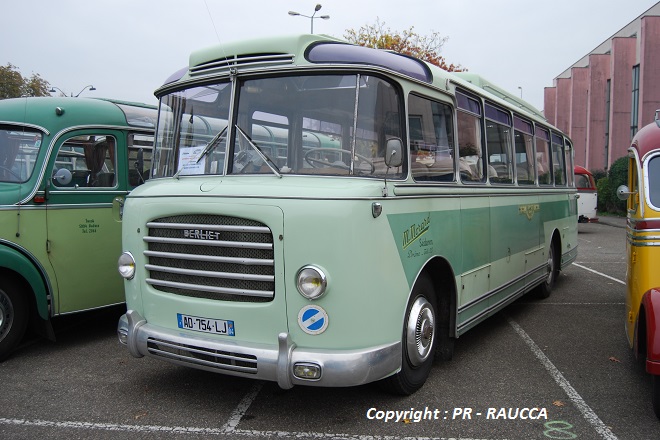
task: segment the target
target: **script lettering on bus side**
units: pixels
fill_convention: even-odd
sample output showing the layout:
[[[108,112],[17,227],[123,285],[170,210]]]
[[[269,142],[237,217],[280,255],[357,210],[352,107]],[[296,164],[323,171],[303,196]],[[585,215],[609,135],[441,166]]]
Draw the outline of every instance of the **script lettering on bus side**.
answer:
[[[402,248],[405,249],[409,246],[416,240],[429,230],[430,226],[430,214],[420,223],[411,225],[408,229],[403,231],[402,242]]]

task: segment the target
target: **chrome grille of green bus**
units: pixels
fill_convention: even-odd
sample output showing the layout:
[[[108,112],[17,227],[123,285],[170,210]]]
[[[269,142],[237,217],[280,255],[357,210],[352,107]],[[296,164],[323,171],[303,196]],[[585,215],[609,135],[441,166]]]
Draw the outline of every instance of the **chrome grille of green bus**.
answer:
[[[242,353],[221,351],[212,349],[169,341],[151,337],[147,339],[147,346],[150,354],[190,366],[210,368],[222,371],[231,371],[241,373],[257,374],[257,356]]]
[[[226,216],[192,214],[160,218],[147,223],[148,235],[144,237],[148,249],[143,253],[147,258],[146,268],[149,274],[146,282],[159,290],[185,296],[227,301],[260,302],[272,301],[274,294],[274,257],[272,233],[267,226],[252,220]]]

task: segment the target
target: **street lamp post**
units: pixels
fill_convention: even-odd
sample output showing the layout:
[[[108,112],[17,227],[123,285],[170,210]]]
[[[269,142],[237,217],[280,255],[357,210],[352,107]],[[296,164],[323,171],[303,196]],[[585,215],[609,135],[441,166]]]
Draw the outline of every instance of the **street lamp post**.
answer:
[[[84,87],[83,88],[83,89],[75,95],[71,93],[70,97],[79,97],[85,90],[89,88],[90,91],[94,91],[97,89],[92,85],[88,85]],[[64,91],[57,87],[52,86],[50,90],[49,89],[49,93],[54,93],[58,91],[63,95],[66,97],[68,95]]]
[[[310,16],[306,15],[293,11],[289,11],[288,14],[292,16],[300,16],[308,18],[310,18],[311,23],[310,32],[312,34],[314,33],[313,28],[314,19],[317,18],[327,20],[331,17],[328,15],[324,15],[316,17],[315,16],[318,11],[322,8],[322,4],[317,4],[315,8],[314,13]]]

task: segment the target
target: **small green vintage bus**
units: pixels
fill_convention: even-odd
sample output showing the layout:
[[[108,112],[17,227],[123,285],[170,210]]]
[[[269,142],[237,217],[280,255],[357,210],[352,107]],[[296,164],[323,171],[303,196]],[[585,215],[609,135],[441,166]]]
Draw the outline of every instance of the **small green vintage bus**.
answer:
[[[408,56],[354,45],[322,35],[300,35],[237,42],[194,52],[188,67],[172,75],[156,93],[160,103],[151,180],[127,196],[119,270],[125,279],[127,311],[118,324],[118,337],[134,357],[146,356],[223,374],[274,381],[284,389],[297,385],[337,387],[380,381],[394,393],[410,394],[424,385],[435,357],[450,359],[455,339],[532,289],[548,296],[561,270],[577,257],[577,206],[571,141],[525,102],[474,74],[452,74]]]
[[[6,357],[21,340],[29,324],[42,335],[54,337],[50,319],[55,316],[123,303],[122,280],[116,273],[116,256],[120,249],[121,217],[124,199],[130,190],[148,179],[157,109],[153,106],[101,99],[44,97],[0,100],[0,360]]]

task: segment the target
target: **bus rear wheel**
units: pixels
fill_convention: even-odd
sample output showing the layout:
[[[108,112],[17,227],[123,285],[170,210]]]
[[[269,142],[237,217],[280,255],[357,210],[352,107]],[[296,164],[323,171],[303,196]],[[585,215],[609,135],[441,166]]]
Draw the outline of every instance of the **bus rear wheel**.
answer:
[[[537,287],[536,292],[538,297],[544,299],[549,297],[556,283],[559,273],[559,254],[556,238],[551,243],[551,244],[548,250],[548,257],[546,269],[547,271],[546,279]]]
[[[21,340],[25,332],[28,321],[28,310],[26,298],[22,296],[14,284],[3,280],[0,284],[0,361],[4,360],[11,352]]]
[[[402,337],[402,364],[399,372],[383,380],[382,385],[390,392],[402,395],[410,395],[422,387],[429,375],[433,362],[436,346],[438,324],[437,319],[437,308],[433,284],[427,276],[423,275],[416,282],[407,306]]]

